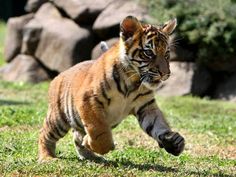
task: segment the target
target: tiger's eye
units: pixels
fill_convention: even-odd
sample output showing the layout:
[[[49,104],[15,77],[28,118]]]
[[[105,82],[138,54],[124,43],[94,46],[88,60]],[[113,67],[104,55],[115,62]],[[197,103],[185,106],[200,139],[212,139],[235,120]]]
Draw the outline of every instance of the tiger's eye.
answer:
[[[144,54],[148,57],[154,57],[155,56],[152,50],[144,50]]]

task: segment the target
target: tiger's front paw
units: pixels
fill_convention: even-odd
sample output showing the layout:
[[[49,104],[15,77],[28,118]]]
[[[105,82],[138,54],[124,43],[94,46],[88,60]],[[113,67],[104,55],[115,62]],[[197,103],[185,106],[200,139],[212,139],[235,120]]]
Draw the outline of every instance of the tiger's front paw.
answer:
[[[161,148],[164,148],[167,152],[172,154],[176,156],[180,155],[183,150],[184,150],[185,142],[184,138],[177,132],[169,132],[165,133],[161,135],[159,135],[159,140],[160,140],[159,144]]]
[[[103,136],[107,134],[104,134],[106,133],[102,134],[103,135],[98,137],[100,138],[98,138],[94,140],[93,140],[87,135],[84,137],[82,145],[86,147],[88,149],[92,151],[101,155],[103,155],[107,153],[112,150],[114,150],[115,146],[112,140],[113,139],[108,138],[105,136]]]

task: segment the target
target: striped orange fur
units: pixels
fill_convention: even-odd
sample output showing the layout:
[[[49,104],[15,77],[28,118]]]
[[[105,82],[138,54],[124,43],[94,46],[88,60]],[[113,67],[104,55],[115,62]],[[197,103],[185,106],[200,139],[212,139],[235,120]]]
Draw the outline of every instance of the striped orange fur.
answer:
[[[66,134],[71,128],[73,132],[75,145],[80,159],[92,159],[97,157],[96,154],[104,154],[114,149],[112,133],[112,128],[119,124],[128,115],[132,114],[136,116],[142,129],[159,143],[160,147],[164,147],[166,151],[175,155],[179,155],[182,151],[184,147],[184,140],[182,136],[177,133],[172,131],[165,120],[163,115],[156,104],[154,98],[154,93],[160,83],[168,78],[170,74],[169,65],[169,37],[176,25],[176,20],[172,20],[161,26],[154,26],[140,23],[135,17],[128,16],[121,22],[120,29],[120,41],[102,55],[96,60],[83,62],[76,65],[59,75],[51,82],[49,90],[49,103],[48,112],[39,136],[39,160],[42,161],[56,157],[55,152],[56,142]]]

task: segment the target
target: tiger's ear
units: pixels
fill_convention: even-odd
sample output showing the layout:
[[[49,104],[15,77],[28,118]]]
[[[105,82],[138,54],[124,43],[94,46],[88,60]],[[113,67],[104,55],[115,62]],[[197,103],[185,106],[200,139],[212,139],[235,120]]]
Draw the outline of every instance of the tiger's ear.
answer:
[[[167,34],[169,35],[173,32],[177,25],[177,19],[175,18],[171,20],[170,20],[164,24],[163,28],[162,26],[162,31]]]
[[[125,41],[134,35],[137,31],[142,29],[141,23],[140,23],[136,17],[131,16],[127,16],[120,24],[120,35],[124,40]]]

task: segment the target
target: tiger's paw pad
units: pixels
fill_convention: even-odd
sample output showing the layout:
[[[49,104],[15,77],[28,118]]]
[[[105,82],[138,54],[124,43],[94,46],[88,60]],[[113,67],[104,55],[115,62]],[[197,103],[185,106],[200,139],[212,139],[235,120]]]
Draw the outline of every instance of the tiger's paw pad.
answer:
[[[159,142],[160,147],[165,149],[167,152],[172,154],[176,156],[180,155],[183,150],[184,150],[185,142],[184,138],[177,132],[168,132],[166,133],[165,133],[159,136],[159,140],[162,142]]]

